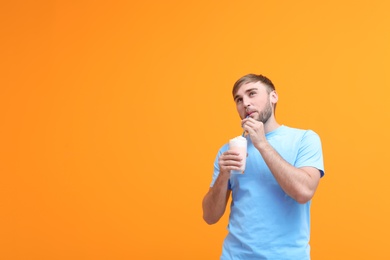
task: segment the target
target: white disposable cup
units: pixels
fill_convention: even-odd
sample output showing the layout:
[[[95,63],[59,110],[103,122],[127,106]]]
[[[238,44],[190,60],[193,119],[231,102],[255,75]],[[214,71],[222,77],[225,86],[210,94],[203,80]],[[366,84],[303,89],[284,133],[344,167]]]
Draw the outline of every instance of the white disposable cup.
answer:
[[[245,169],[247,153],[247,139],[241,136],[238,136],[234,138],[229,140],[229,150],[237,151],[242,159],[242,165],[239,171],[233,170],[232,169],[231,174],[243,174]]]

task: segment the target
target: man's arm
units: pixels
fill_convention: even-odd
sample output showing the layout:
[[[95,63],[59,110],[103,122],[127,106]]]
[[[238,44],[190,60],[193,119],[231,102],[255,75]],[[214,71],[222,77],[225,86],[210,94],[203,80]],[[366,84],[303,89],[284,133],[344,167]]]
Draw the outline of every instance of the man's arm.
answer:
[[[305,167],[297,168],[285,161],[267,141],[264,143],[259,144],[256,148],[258,149],[270,170],[281,187],[288,195],[294,199],[299,203],[305,203],[312,199],[316,190],[318,186],[321,174],[319,170],[313,167]]]
[[[321,175],[320,171],[313,167],[306,167],[296,168],[281,157],[278,153],[268,142],[265,136],[263,123],[251,118],[243,119],[243,128],[249,134],[253,144],[260,153],[270,170],[281,187],[287,194],[298,202],[303,204],[309,201],[313,196],[318,186]]]
[[[228,200],[231,192],[228,188],[228,183],[230,176],[230,170],[239,170],[242,164],[242,159],[237,151],[232,151],[228,150],[221,155],[218,160],[219,170],[219,174],[213,186],[209,190],[205,196],[202,203],[203,211],[203,217],[206,222],[211,225],[217,223],[223,215],[225,211]]]
[[[217,223],[223,215],[225,211],[228,200],[231,192],[228,188],[227,181],[221,180],[224,179],[219,176],[215,183],[213,187],[210,188],[208,192],[205,196],[202,203],[203,211],[203,218],[209,225]]]

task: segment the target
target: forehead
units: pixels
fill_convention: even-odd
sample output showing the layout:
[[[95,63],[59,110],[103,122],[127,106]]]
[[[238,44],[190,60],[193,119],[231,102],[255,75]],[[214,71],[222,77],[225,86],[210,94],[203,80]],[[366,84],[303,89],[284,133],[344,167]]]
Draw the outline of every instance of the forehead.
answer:
[[[259,81],[257,82],[248,82],[241,85],[238,89],[234,95],[235,96],[239,95],[240,96],[244,95],[247,91],[255,89],[256,90],[262,91],[266,91],[266,85],[263,83]]]

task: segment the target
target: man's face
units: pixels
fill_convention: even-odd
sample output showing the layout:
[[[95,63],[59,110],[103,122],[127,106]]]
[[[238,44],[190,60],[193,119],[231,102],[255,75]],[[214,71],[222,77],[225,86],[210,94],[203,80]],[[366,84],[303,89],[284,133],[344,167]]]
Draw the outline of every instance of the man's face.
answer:
[[[267,88],[264,84],[260,82],[254,83],[247,83],[241,86],[236,93],[234,97],[234,102],[235,100],[237,110],[241,119],[243,119],[248,116],[253,118],[264,123],[265,124],[269,118],[273,115],[273,105],[270,101],[270,97],[277,94],[274,92],[268,93]],[[274,96],[272,98],[273,102],[277,102]]]

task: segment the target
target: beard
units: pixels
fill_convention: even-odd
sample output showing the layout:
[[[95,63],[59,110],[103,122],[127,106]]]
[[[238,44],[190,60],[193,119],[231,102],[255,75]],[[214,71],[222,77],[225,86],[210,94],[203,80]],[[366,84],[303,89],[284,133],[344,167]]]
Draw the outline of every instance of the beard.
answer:
[[[268,101],[263,111],[259,111],[259,115],[257,119],[259,121],[265,124],[272,115],[272,107],[270,103],[269,98]]]

